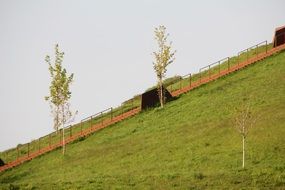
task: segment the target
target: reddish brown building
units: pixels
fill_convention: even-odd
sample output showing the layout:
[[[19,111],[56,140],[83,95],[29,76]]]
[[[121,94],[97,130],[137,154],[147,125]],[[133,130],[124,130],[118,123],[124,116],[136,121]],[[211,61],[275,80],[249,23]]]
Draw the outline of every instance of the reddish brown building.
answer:
[[[275,47],[279,46],[283,44],[285,44],[285,26],[281,26],[283,27],[279,27],[275,29],[275,32],[273,40],[273,47]]]

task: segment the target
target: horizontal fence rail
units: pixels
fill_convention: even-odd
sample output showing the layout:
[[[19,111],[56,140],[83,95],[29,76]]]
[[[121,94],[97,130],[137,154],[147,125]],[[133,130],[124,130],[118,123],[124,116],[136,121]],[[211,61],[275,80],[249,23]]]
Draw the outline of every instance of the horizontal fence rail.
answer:
[[[0,168],[0,172],[20,164],[33,158],[55,149],[58,148],[75,140],[89,135],[101,129],[123,120],[136,114],[140,111],[140,103],[141,96],[138,96],[127,101],[120,106],[116,108],[109,108],[97,113],[87,117],[83,119],[78,123],[74,125],[69,125],[57,131],[44,136],[38,139],[22,145],[18,145],[13,151],[8,151],[1,153],[1,157],[7,164],[1,167]]]
[[[183,93],[185,93],[197,87],[221,77],[228,74],[238,70],[250,64],[252,64],[265,58],[271,55],[284,49],[285,45],[284,44],[280,46],[273,48],[271,43],[270,45],[266,40],[255,45],[238,52],[237,56],[231,57],[227,57],[206,66],[199,69],[199,72],[194,74],[188,74],[184,76],[180,77],[180,79],[176,82],[171,83],[167,85],[167,88],[173,96],[177,96]]]
[[[141,95],[138,96],[126,101],[116,108],[109,108],[85,118],[75,125],[70,125],[64,128],[23,145],[19,144],[16,148],[1,152],[1,158],[6,164],[0,167],[0,172],[18,165],[33,158],[60,147],[64,145],[91,134],[101,129],[123,120],[140,112],[141,108]],[[199,73],[193,74],[189,74],[179,77],[179,79],[169,83],[166,87],[173,96],[178,96],[181,94],[189,91],[211,81],[254,63],[285,49],[285,44],[273,48],[272,44],[268,44],[266,40],[255,45],[238,52],[237,56],[231,57],[227,57],[206,66],[199,69]],[[283,33],[278,35],[284,35]]]

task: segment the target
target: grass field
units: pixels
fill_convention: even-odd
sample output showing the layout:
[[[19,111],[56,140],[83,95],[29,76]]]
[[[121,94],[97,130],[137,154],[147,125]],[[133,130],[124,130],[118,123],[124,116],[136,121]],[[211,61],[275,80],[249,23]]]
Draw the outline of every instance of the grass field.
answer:
[[[233,57],[224,59],[211,65],[211,67],[206,66],[203,70],[200,69],[201,72],[193,74],[189,79],[189,75],[183,76],[176,76],[168,78],[164,80],[164,84],[170,92],[177,90],[190,85],[192,83],[199,82],[201,78],[206,78],[210,77],[209,74],[214,75],[219,73],[219,71],[228,69],[250,58],[257,56],[258,53],[264,53],[268,50],[272,49],[272,44],[268,44],[265,40],[264,42],[246,49],[238,53],[238,56],[233,56]],[[109,120],[113,117],[115,117],[123,113],[140,106],[142,96],[138,95],[124,102],[119,106],[115,108],[110,108],[96,114],[87,117],[83,119],[79,123],[72,126],[65,127],[65,139],[77,133],[81,133],[83,129],[84,130],[96,124],[101,123],[105,120]],[[62,137],[63,133],[61,129],[59,132],[53,132],[45,136],[38,139],[35,139],[30,142],[24,144],[20,144],[16,147],[2,152],[0,152],[0,157],[7,163],[14,161],[22,157],[26,157],[32,153],[39,152],[41,148],[49,147],[57,144],[62,143]],[[147,90],[151,90],[157,87],[155,85]]]
[[[73,135],[80,133],[90,127],[103,122],[111,120],[113,118],[140,106],[141,96],[137,96],[133,98],[126,101],[119,106],[115,108],[110,108],[98,113],[83,119],[78,123],[72,126],[65,127],[65,131],[64,133],[65,139],[70,137]],[[58,144],[62,142],[62,135],[63,137],[62,128],[57,132],[53,132],[49,134],[38,139],[33,140],[29,143],[21,144],[14,148],[0,152],[0,158],[4,160],[5,164],[16,160],[22,157],[26,157],[30,154],[37,152],[42,148],[44,148]]]
[[[191,76],[189,74],[184,76],[179,79],[174,80],[172,84],[171,80],[170,82],[166,82],[165,85],[170,92],[172,92],[176,90],[178,90],[186,86],[189,86],[191,82],[192,83],[199,82],[202,78],[206,78],[219,74],[220,71],[229,69],[231,67],[238,65],[238,64],[248,60],[249,59],[257,56],[257,54],[264,53],[267,51],[271,50],[273,46],[272,43],[269,44],[265,41],[257,46],[253,46],[238,53],[238,55],[232,57],[228,57],[204,67],[199,69],[199,72],[195,73],[192,73]]]
[[[32,160],[13,169],[0,173],[0,189],[285,189],[285,52],[275,55],[263,61],[198,88],[167,104],[164,109],[155,108],[143,112],[133,117],[98,132],[91,136],[68,145],[66,155],[63,157],[59,149]],[[245,98],[250,96],[254,114],[260,118],[250,132],[246,141],[246,169],[241,168],[242,157],[241,136],[233,129],[234,107],[240,106]]]

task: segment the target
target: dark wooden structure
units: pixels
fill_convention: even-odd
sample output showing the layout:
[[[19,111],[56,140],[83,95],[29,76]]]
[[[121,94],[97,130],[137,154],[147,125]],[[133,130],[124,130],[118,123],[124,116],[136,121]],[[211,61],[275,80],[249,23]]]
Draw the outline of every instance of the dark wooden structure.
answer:
[[[279,27],[275,29],[275,33],[273,39],[273,47],[275,47],[279,46],[283,44],[285,44],[285,26],[281,26],[283,27]]]
[[[0,166],[4,166],[5,165],[4,161],[0,158]]]
[[[159,99],[158,92],[157,88],[155,88],[142,94],[141,104],[141,108],[142,110],[145,109],[157,106],[160,102]],[[170,93],[167,89],[163,87],[163,89],[165,93],[165,102],[167,102],[173,99],[172,95]]]

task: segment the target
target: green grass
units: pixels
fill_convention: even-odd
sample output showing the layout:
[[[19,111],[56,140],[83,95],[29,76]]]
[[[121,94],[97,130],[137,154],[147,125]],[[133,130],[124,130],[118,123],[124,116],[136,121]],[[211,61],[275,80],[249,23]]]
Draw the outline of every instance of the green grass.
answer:
[[[88,128],[97,124],[99,124],[105,121],[115,117],[133,109],[140,106],[141,96],[137,96],[133,98],[126,101],[119,106],[115,108],[106,109],[105,111],[97,113],[96,115],[90,116],[83,120],[79,123],[65,128],[65,139]],[[40,149],[51,145],[51,146],[62,142],[62,136],[63,134],[61,129],[57,132],[53,132],[39,139],[33,140],[30,143],[20,144],[15,148],[12,148],[8,150],[4,151],[0,153],[0,157],[7,163],[13,161],[14,161],[18,158],[28,156],[27,154],[39,151]]]
[[[254,46],[242,52],[240,52],[239,56],[235,56],[228,59],[229,60],[225,59],[220,62],[220,67],[217,63],[211,66],[210,69],[206,66],[200,73],[192,74],[191,78],[190,80],[189,75],[183,76],[185,77],[177,76],[171,77],[164,80],[164,84],[170,92],[177,90],[194,83],[199,82],[201,78],[208,78],[210,73],[212,76],[219,73],[219,71],[224,70],[246,60],[255,56],[257,56],[257,53],[261,53],[272,48],[272,44],[265,45],[265,43],[263,43],[258,46]],[[141,98],[142,96],[138,95],[133,98],[123,102],[121,106],[112,109],[112,111],[108,109],[102,112],[84,119],[78,124],[73,125],[66,128],[65,133],[65,139],[88,128],[99,123],[101,123],[105,120],[108,120],[132,109],[140,106]],[[62,142],[62,131],[54,132],[46,136],[34,140],[29,143],[19,145],[15,148],[10,149],[0,153],[3,160],[4,157],[6,163],[10,162],[34,152],[39,151],[40,148],[49,146],[57,144]],[[156,88],[156,86],[147,89],[147,91]]]
[[[212,64],[210,67],[206,66],[204,68],[200,69],[198,73],[192,73],[190,78],[189,74],[179,78],[175,78],[177,79],[164,84],[170,92],[177,90],[190,85],[190,83],[200,82],[200,79],[206,78],[219,74],[220,71],[230,69],[228,68],[232,67],[249,59],[257,56],[258,54],[263,53],[272,49],[272,43],[265,45],[265,43],[262,43],[257,46],[254,46],[245,50],[241,52],[239,52],[239,55],[223,59],[218,62]]]
[[[285,51],[237,72],[200,87],[167,104],[164,109],[151,109],[143,112],[131,118],[97,132],[89,137],[68,145],[66,155],[62,157],[60,149],[56,150],[10,170],[0,173],[0,189],[18,188],[23,189],[180,189],[285,189],[285,183],[285,83]],[[241,169],[242,154],[241,137],[232,126],[234,114],[232,108],[241,105],[242,99],[250,95],[254,113],[261,116],[250,132],[246,141],[246,169]]]

